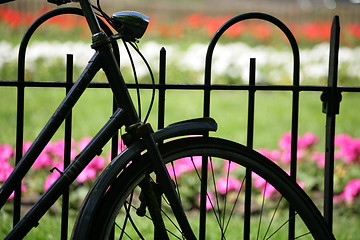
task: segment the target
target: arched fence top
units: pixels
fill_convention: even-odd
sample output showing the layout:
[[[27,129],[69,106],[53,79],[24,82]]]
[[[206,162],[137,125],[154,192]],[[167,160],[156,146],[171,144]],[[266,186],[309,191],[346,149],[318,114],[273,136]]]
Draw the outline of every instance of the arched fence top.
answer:
[[[290,30],[282,21],[275,17],[271,15],[259,12],[249,12],[251,13],[246,13],[238,15],[232,18],[223,24],[217,31],[210,42],[207,50],[205,62],[205,75],[204,82],[207,86],[211,84],[211,68],[213,53],[216,45],[221,36],[232,26],[242,21],[253,19],[263,20],[267,22],[271,23],[276,26],[284,33],[288,40],[291,46],[293,54],[293,60],[294,64],[293,71],[293,85],[297,86],[299,85],[300,71],[300,57],[298,45],[296,40],[293,34]]]
[[[82,11],[80,8],[72,7],[61,7],[63,8],[58,8],[45,13],[34,21],[28,29],[24,35],[21,41],[18,54],[18,81],[23,82],[25,79],[25,65],[26,51],[30,40],[38,28],[49,20],[55,17],[63,15],[75,15],[83,17],[84,16]],[[101,27],[105,33],[109,36],[113,34],[111,30],[107,24],[99,18],[98,19]],[[115,56],[119,63],[119,55],[118,46],[116,40],[112,44],[114,51]]]

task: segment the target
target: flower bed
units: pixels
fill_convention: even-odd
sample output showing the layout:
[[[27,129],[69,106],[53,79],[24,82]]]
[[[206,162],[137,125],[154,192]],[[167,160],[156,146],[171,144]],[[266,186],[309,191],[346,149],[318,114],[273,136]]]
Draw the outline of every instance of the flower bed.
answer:
[[[335,194],[334,199],[336,204],[341,205],[343,204],[350,205],[360,200],[360,138],[354,138],[348,135],[341,134],[336,136],[335,140],[335,144],[337,148],[335,154]],[[319,138],[311,133],[306,133],[298,138],[298,184],[309,194],[314,196],[323,190],[323,173],[325,161],[325,153],[316,151],[316,146],[319,142]],[[60,175],[59,171],[63,170],[62,162],[64,150],[63,140],[49,143],[33,165],[33,171],[23,184],[22,190],[25,195],[32,192],[36,192],[40,193],[46,191],[51,185]],[[285,133],[281,138],[278,143],[279,148],[275,150],[265,149],[256,150],[286,170],[289,169],[290,158],[291,138],[290,133]],[[110,160],[110,155],[109,153],[104,156],[99,156],[94,159],[76,179],[75,188],[84,187],[87,189]],[[229,174],[235,174],[234,176],[227,179],[221,178],[216,179],[216,189],[221,194],[226,194],[240,190],[242,183],[236,176],[236,168],[224,166],[224,178]],[[13,169],[14,148],[7,144],[0,144],[0,183],[5,181]],[[198,162],[194,156],[193,162],[190,160],[191,166],[185,165],[190,162],[184,159],[184,161],[180,160],[174,164],[173,169],[169,170],[172,177],[177,177],[186,176],[186,178],[196,178],[197,176],[193,169],[201,169],[201,164],[202,158],[200,157]],[[267,199],[276,198],[276,190],[270,186],[261,178],[253,173],[253,186],[259,190]],[[77,154],[83,149],[90,140],[90,138],[86,137],[77,142],[73,141],[71,151],[71,159],[74,159]],[[24,145],[24,152],[27,150],[31,143],[27,142]],[[119,141],[119,149],[124,149],[124,145]],[[212,207],[209,201],[209,209]],[[194,195],[192,199],[198,198]],[[189,202],[197,202],[193,200]]]
[[[153,35],[157,35],[166,38],[174,38],[178,39],[182,37],[189,37],[188,34],[195,35],[203,34],[207,38],[211,38],[220,26],[234,16],[208,16],[202,13],[193,13],[182,19],[178,19],[173,22],[165,23],[157,20],[156,16],[153,16],[149,26],[148,32]],[[329,40],[329,36],[331,27],[331,18],[327,21],[323,21],[287,23],[301,43],[315,44]],[[261,21],[256,22],[250,21],[246,21],[231,28],[225,33],[225,37],[231,39],[237,38],[245,34],[249,40],[258,43],[268,43],[272,35],[279,36],[278,31],[268,24]],[[0,22],[5,24],[12,29],[27,27],[38,17],[49,10],[48,6],[44,5],[35,12],[24,12],[5,6],[0,6]],[[58,27],[61,31],[67,31],[74,28],[87,28],[85,19],[79,20],[78,16],[68,15],[54,18],[49,21],[49,27],[54,26]],[[347,34],[343,34],[343,43],[346,45],[355,46],[359,44],[360,40],[360,23],[348,23],[342,26],[342,31]]]

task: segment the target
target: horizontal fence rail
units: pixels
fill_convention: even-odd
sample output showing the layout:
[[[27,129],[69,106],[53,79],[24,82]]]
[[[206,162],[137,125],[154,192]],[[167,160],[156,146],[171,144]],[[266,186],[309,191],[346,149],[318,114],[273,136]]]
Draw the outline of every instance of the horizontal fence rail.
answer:
[[[154,84],[141,83],[137,84],[131,83],[127,83],[127,87],[130,89],[140,88],[141,89],[152,89],[154,88],[158,90],[166,89],[167,90],[207,90],[211,91],[216,90],[233,90],[256,91],[288,91],[311,92],[320,92],[327,91],[329,87],[325,86],[307,85],[294,86],[292,85],[255,85],[233,84],[230,85],[226,84],[215,84],[211,85],[197,84],[172,84],[168,83],[164,84]],[[58,88],[65,88],[73,85],[73,83],[68,83],[64,81],[49,82],[31,81],[20,82],[8,80],[0,80],[0,86],[5,87],[26,87],[33,88],[31,87]],[[339,93],[348,92],[360,92],[360,87],[352,86],[337,86],[336,88]],[[88,88],[109,88],[109,83],[90,83]]]
[[[338,19],[334,18],[331,40],[329,67],[329,80],[327,86],[308,86],[299,84],[299,67],[300,61],[298,54],[297,44],[291,33],[282,22],[270,16],[257,13],[253,15],[241,15],[232,19],[218,32],[219,36],[215,36],[209,46],[208,57],[205,68],[205,84],[166,84],[166,51],[163,47],[160,51],[159,84],[127,84],[128,88],[155,89],[158,93],[158,128],[164,128],[166,94],[168,90],[201,90],[203,94],[203,116],[210,116],[210,106],[211,92],[216,90],[235,91],[243,91],[248,92],[247,118],[247,146],[252,148],[254,140],[254,104],[256,97],[256,92],[264,91],[292,92],[292,131],[291,176],[296,179],[296,157],[299,114],[299,92],[317,92],[322,93],[323,111],[326,115],[326,163],[325,172],[324,215],[328,223],[332,227],[332,200],[333,192],[332,188],[333,182],[333,169],[335,118],[341,99],[341,93],[348,92],[360,92],[360,87],[337,86],[337,56],[339,40],[339,24]],[[284,31],[290,39],[294,52],[294,81],[292,85],[256,85],[256,59],[250,59],[250,70],[249,84],[236,85],[216,84],[211,84],[211,52],[221,34],[233,24],[251,18],[258,18],[272,22]],[[20,160],[22,155],[24,123],[24,114],[25,108],[24,104],[25,88],[62,88],[67,90],[73,85],[72,72],[73,59],[71,54],[67,56],[66,81],[56,82],[24,81],[24,68],[25,54],[20,53],[18,80],[0,80],[0,87],[13,87],[17,89],[17,100],[16,161]],[[71,113],[66,120],[65,127],[65,139],[64,168],[70,163],[71,133]],[[69,192],[64,193],[63,202],[61,234],[61,239],[67,239]],[[15,225],[20,219],[21,211],[21,191],[19,186],[15,193],[13,221]],[[27,36],[25,40],[23,51],[25,51],[27,43],[37,27],[56,14],[50,15],[40,20]],[[110,88],[108,83],[90,83],[88,88]],[[117,155],[117,135],[112,142],[112,157]],[[250,199],[246,199],[245,217],[250,210],[251,204]],[[80,14],[77,10],[70,10],[70,14]],[[63,14],[62,10],[56,10]],[[245,189],[251,189],[250,185]],[[296,227],[290,224],[290,228]],[[251,176],[249,171],[248,176]]]

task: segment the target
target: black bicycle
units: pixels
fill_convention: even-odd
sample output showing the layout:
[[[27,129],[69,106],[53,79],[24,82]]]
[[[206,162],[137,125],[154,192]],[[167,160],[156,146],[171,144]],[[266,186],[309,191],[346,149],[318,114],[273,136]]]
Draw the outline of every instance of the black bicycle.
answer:
[[[210,137],[208,132],[217,130],[217,123],[211,118],[194,119],[172,124],[154,133],[149,123],[140,119],[128,91],[117,62],[116,41],[120,39],[140,53],[134,42],[142,37],[150,20],[143,14],[127,11],[115,13],[111,17],[102,11],[98,0],[96,7],[87,0],[78,0],[92,34],[92,48],[96,50],[89,63],[60,105],[6,182],[0,188],[0,206],[3,206],[14,189],[19,183],[71,110],[97,72],[101,69],[105,72],[117,105],[117,109],[110,119],[88,145],[64,171],[54,184],[42,196],[4,239],[22,239],[38,222],[47,211],[120,128],[125,126],[126,132],[122,137],[128,148],[113,159],[97,180],[87,196],[79,213],[73,230],[72,239],[251,239],[277,239],[284,235],[290,239],[335,239],[323,217],[312,201],[288,174],[271,161],[252,149],[231,141]],[[106,20],[118,33],[109,35],[102,30],[97,15]],[[58,5],[65,4],[71,0],[47,0]],[[254,180],[262,185],[262,191],[251,187]],[[271,201],[267,199],[266,194],[270,189],[273,193]],[[243,211],[252,201],[251,210]]]

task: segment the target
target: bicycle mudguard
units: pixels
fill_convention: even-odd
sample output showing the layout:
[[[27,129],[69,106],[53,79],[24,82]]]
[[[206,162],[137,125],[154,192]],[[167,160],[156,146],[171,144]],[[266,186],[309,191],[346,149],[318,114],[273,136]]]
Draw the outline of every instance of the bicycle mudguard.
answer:
[[[174,123],[165,128],[158,131],[154,133],[154,138],[156,142],[159,142],[169,138],[182,136],[189,135],[201,135],[209,132],[210,131],[216,131],[217,129],[217,124],[215,120],[211,118],[195,118],[197,119],[192,119]]]
[[[129,162],[145,150],[143,145],[140,141],[131,145],[111,161],[111,162],[97,179],[84,201],[82,208],[78,216],[73,230],[72,239],[89,239],[88,233],[91,226],[91,222],[96,209],[108,187],[114,179],[118,176],[119,172],[127,166]],[[175,123],[153,133],[153,136],[156,142],[161,142],[167,139],[184,136],[193,135],[202,135],[207,133],[210,131],[217,131],[217,124],[215,120],[211,118],[198,118]]]

